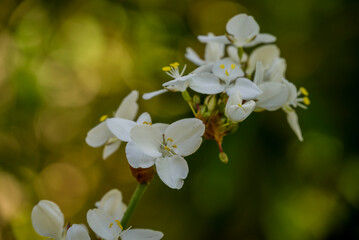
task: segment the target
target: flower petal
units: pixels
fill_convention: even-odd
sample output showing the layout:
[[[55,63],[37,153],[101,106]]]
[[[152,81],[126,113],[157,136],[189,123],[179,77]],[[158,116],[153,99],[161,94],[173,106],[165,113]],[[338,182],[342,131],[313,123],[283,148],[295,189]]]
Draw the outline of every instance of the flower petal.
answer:
[[[128,162],[132,168],[148,168],[154,165],[155,161],[155,158],[147,155],[134,143],[133,142],[129,142],[126,146],[126,155]]]
[[[162,90],[158,90],[153,92],[143,94],[142,98],[145,100],[148,100],[154,97],[164,93],[168,91],[169,90],[164,89],[160,89]]]
[[[258,61],[261,61],[263,65],[264,70],[266,70],[272,65],[273,61],[277,58],[279,58],[280,52],[279,48],[275,45],[271,44],[273,45],[267,45],[261,46],[255,49],[251,54],[248,60],[248,64],[246,72],[249,76],[250,75],[252,74],[255,68]]]
[[[132,140],[146,155],[153,157],[158,157],[161,155],[160,151],[160,147],[163,140],[163,136],[161,132],[156,128],[152,126],[142,125],[138,125],[132,128],[130,135]]]
[[[106,121],[102,122],[93,128],[87,133],[86,142],[89,146],[94,147],[99,147],[105,144],[108,140],[110,138],[114,136],[108,128]]]
[[[204,64],[205,63],[192,48],[188,47],[187,46],[186,51],[185,57],[190,61],[199,66]]]
[[[230,95],[234,92],[237,91],[239,91],[242,99],[247,100],[253,99],[262,94],[262,90],[253,82],[246,78],[238,78],[233,86],[228,89],[227,90],[227,94]]]
[[[300,141],[303,141],[303,138],[300,126],[298,121],[298,117],[295,111],[293,110],[286,110],[284,107],[283,109],[287,114],[287,120],[290,126],[294,132],[297,136]]]
[[[215,75],[228,83],[233,80],[244,75],[244,73],[241,68],[240,64],[237,63],[233,61],[229,58],[224,58],[223,60],[219,61],[213,65],[212,71],[214,75]]]
[[[166,129],[165,134],[165,139],[167,142],[168,147],[176,145],[176,148],[172,148],[174,152],[182,156],[187,156],[193,153],[198,149],[201,144],[202,140],[201,136],[204,135],[205,127],[202,121],[198,119],[194,118],[190,118],[188,119],[184,119],[177,121],[173,123]],[[172,139],[173,141],[169,143],[168,139]]]
[[[189,87],[193,90],[200,93],[205,94],[216,94],[224,91],[225,85],[221,84],[220,85],[220,80],[214,75],[210,73],[206,72],[208,73],[202,73],[198,74],[191,79],[189,83]]]
[[[121,144],[121,141],[119,140],[117,140],[111,143],[107,143],[104,147],[103,154],[103,159],[105,160],[110,156],[116,151],[117,151]]]
[[[31,218],[32,224],[35,230],[39,235],[52,238],[59,240],[61,239],[64,223],[64,217],[58,205],[51,201],[45,200],[41,200],[33,209],[31,214]]]
[[[123,234],[121,234],[121,239],[124,240],[160,240],[164,236],[162,232],[152,230],[148,229],[130,229],[128,230],[123,232]]]
[[[158,175],[163,182],[169,187],[175,189],[181,189],[184,183],[184,180],[187,176],[189,171],[187,163],[184,158],[181,157],[181,156],[175,155],[171,157],[163,157],[157,158],[156,163],[156,167]]]
[[[227,53],[230,59],[235,62],[238,63],[240,63],[241,62],[239,56],[238,52],[238,48],[230,45],[230,46],[227,47]]]
[[[138,118],[136,122],[138,124],[147,124],[145,123],[149,124],[152,123],[151,117],[149,113],[145,112],[141,114]]]
[[[289,94],[289,90],[286,84],[285,83],[273,82],[266,82],[259,85],[263,92],[262,94],[258,96],[258,100],[256,103],[256,109],[265,109],[270,111],[274,111],[278,109],[284,105],[288,100]]]
[[[264,70],[263,65],[261,61],[258,61],[256,64],[256,69],[254,78],[253,82],[258,85],[259,84],[263,82],[264,74]]]
[[[242,101],[240,93],[237,91],[230,95],[225,108],[225,113],[228,118],[234,122],[239,122],[244,120],[251,114],[254,109],[256,103],[252,100],[245,102],[242,106]]]
[[[117,189],[113,189],[109,191],[101,198],[101,200],[95,204],[97,208],[101,209],[108,214],[114,218],[114,219],[121,220],[127,208],[127,206],[123,203],[122,192]]]
[[[121,232],[121,229],[115,224],[114,223],[115,219],[106,213],[101,209],[92,209],[87,212],[87,221],[90,227],[97,235],[106,240],[117,240]]]
[[[139,94],[138,91],[134,90],[131,93],[125,97],[117,110],[115,114],[115,117],[118,118],[123,118],[131,120],[133,120],[137,114],[138,110],[139,107],[137,102]]]
[[[266,33],[259,33],[254,40],[249,43],[246,44],[242,47],[252,47],[259,44],[264,43],[271,43],[276,41],[276,37],[270,34]]]
[[[106,120],[108,128],[112,133],[114,135],[119,139],[125,142],[131,141],[130,140],[130,133],[131,129],[137,124],[134,121],[120,118],[111,118]]]
[[[85,226],[77,224],[73,224],[67,231],[66,240],[91,240],[91,239],[87,230]]]
[[[225,35],[217,36],[200,35],[199,34],[198,39],[201,43],[215,42],[223,44],[229,44],[230,42],[226,36]]]
[[[224,50],[225,44],[216,42],[215,41],[211,41],[207,43],[205,49],[204,58],[206,63],[215,62],[219,61],[224,55]],[[209,33],[208,36],[215,36],[211,33]]]
[[[259,34],[259,26],[252,16],[248,16],[247,14],[238,14],[230,19],[226,25],[226,29],[229,34],[233,35],[234,40],[234,44],[239,47],[242,47],[257,35]]]
[[[159,131],[160,129],[160,131],[163,135],[165,131],[169,125],[170,124],[160,123],[156,123],[152,125],[154,127],[158,129]]]

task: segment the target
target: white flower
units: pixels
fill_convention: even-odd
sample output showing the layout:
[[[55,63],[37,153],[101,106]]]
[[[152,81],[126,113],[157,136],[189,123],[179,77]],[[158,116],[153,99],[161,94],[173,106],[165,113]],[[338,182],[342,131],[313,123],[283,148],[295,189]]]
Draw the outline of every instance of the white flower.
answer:
[[[230,19],[227,24],[226,28],[228,35],[226,36],[199,36],[198,39],[202,42],[214,41],[220,43],[227,44],[231,43],[238,47],[251,47],[261,43],[268,43],[276,41],[276,37],[270,34],[265,34],[259,33],[259,26],[252,16],[248,16],[247,14],[238,14]]]
[[[161,69],[168,75],[174,79],[161,85],[166,88],[152,92],[143,94],[143,99],[147,100],[159,95],[168,91],[178,92],[178,91],[182,92],[187,90],[188,84],[188,80],[195,75],[191,73],[187,75],[183,75],[186,68],[186,64],[184,67],[181,72],[179,69],[179,62],[175,62],[170,64],[170,66],[166,66]]]
[[[107,116],[104,116],[101,118],[102,122],[90,130],[87,134],[86,140],[87,144],[93,147],[99,147],[105,145],[103,153],[103,159],[107,158],[112,154],[120,147],[121,141],[114,136],[108,128],[106,120]],[[132,91],[129,95],[125,97],[114,115],[115,118],[119,118],[133,120],[138,112],[138,107],[137,100],[139,95],[137,91]]]
[[[88,233],[87,229],[84,225],[74,224],[67,230],[66,240],[91,240],[91,239]]]
[[[101,209],[108,214],[114,218],[117,219],[121,220],[127,208],[126,204],[123,202],[122,193],[117,189],[113,189],[109,191],[101,198],[100,202],[96,202],[95,206],[100,209]]]
[[[57,240],[61,240],[63,235],[64,225],[64,216],[57,204],[51,201],[47,200],[41,200],[38,204],[34,206],[31,214],[31,218],[32,224],[35,230],[39,235],[52,238]]]
[[[255,107],[255,103],[253,100],[247,101],[243,104],[243,102],[239,91],[237,91],[230,95],[225,108],[225,114],[228,118],[234,122],[240,122],[246,119],[254,109]]]
[[[157,173],[162,181],[171,188],[175,189],[179,189],[183,186],[184,180],[188,174],[188,166],[183,156],[187,156],[192,154],[198,149],[201,144],[202,140],[201,136],[204,135],[205,127],[201,120],[193,118],[188,119],[184,119],[174,122],[165,129],[164,132],[153,126],[146,125],[136,126],[131,130],[131,142],[128,143],[126,147],[126,154],[130,165],[134,168],[148,168],[156,164]]]
[[[186,51],[185,57],[189,60],[195,64],[199,66],[207,64],[214,63],[220,60],[224,55],[224,45],[225,44],[212,41],[206,43],[205,51],[204,56],[204,60],[199,57],[198,55],[192,48],[188,47]],[[206,36],[213,37],[213,33],[208,33],[208,35]]]
[[[226,58],[214,64],[212,68],[212,73],[200,73],[195,76],[191,79],[191,88],[195,91],[200,93],[211,94],[216,94],[221,92],[225,92],[229,95],[236,91],[241,92],[241,96],[244,100],[253,99],[263,92],[257,87],[255,83],[245,78],[241,78],[244,74],[239,64],[237,64],[230,59]]]
[[[147,229],[131,229],[123,230],[120,220],[116,219],[101,209],[92,209],[87,212],[87,220],[90,227],[97,235],[106,240],[116,240],[119,238],[123,240],[158,240],[163,237],[163,233]]]

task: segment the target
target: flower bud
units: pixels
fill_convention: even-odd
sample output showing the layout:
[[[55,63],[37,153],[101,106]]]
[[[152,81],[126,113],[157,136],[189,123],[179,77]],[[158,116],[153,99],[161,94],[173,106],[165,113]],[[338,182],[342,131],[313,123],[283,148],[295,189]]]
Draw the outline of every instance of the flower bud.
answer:
[[[201,100],[199,96],[198,95],[194,95],[193,98],[193,103],[196,104],[200,104],[200,100]]]
[[[182,94],[182,98],[183,96],[184,100],[188,102],[189,101],[191,101],[191,98],[188,92],[187,91],[183,91]]]
[[[209,110],[212,111],[214,110],[217,104],[217,102],[216,95],[212,95],[209,100],[207,105]]]
[[[64,217],[58,205],[51,201],[45,200],[41,200],[33,209],[31,214],[31,218],[32,224],[35,230],[39,235],[52,238],[59,240],[61,239],[64,223]]]
[[[221,152],[219,153],[219,157],[221,161],[221,162],[226,163],[228,163],[228,158],[225,152]]]
[[[122,193],[117,189],[113,189],[109,191],[101,198],[101,200],[95,204],[97,208],[99,208],[103,210],[108,214],[117,219],[121,220],[127,207],[123,202]]]

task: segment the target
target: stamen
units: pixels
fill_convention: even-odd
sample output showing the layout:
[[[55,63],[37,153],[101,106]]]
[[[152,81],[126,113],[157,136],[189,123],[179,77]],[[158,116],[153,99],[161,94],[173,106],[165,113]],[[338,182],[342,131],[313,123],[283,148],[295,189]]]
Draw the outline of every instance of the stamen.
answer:
[[[222,63],[220,66],[221,69],[224,69],[225,67],[224,63],[223,65]]]
[[[106,115],[102,115],[104,116],[101,116],[99,120],[100,120],[100,122],[106,121],[105,120],[109,117]]]
[[[173,148],[177,148],[177,145],[172,145]]]
[[[232,70],[237,66],[235,64],[231,64],[231,68]]]
[[[173,139],[172,138],[168,138],[167,141],[169,141],[173,142]]]
[[[238,107],[244,108],[243,107],[241,104],[238,104]]]
[[[303,99],[303,103],[306,105],[310,105],[310,99],[308,97],[304,97]],[[304,94],[304,93],[303,92],[303,94]]]
[[[171,70],[171,67],[167,66],[166,66],[161,69],[166,72],[167,72]]]
[[[110,223],[109,226],[109,228],[112,228],[113,224],[114,223]]]
[[[225,70],[225,73],[228,77],[229,75],[229,74],[227,70]]]
[[[168,151],[170,151],[170,148],[166,146],[163,147]]]
[[[304,87],[300,87],[299,91],[304,95],[307,96],[309,95],[309,93]]]
[[[115,220],[116,224],[122,229],[120,230],[123,230],[123,226],[122,226],[120,221],[119,220]]]
[[[141,124],[148,125],[150,124],[146,121],[145,121]]]
[[[171,63],[170,66],[174,68],[176,68],[180,65],[179,64],[178,62],[173,62],[175,63]]]

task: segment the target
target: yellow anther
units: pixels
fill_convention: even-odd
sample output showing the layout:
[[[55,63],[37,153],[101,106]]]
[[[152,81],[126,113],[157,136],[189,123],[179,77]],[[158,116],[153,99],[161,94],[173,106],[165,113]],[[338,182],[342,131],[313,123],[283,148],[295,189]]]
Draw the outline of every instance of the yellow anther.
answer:
[[[178,62],[173,62],[175,63],[171,63],[170,66],[174,68],[176,68],[180,65],[179,64]]]
[[[106,115],[102,115],[104,116],[101,116],[99,120],[100,120],[100,122],[106,121],[105,120],[109,117]]]
[[[310,95],[309,94],[309,93],[304,87],[300,87],[300,89],[299,89],[302,94],[306,96]]]
[[[237,66],[235,64],[231,64],[231,69],[233,69]]]
[[[172,138],[168,138],[167,141],[169,141],[173,142],[173,139]]]
[[[171,67],[167,66],[163,67],[162,70],[166,72],[171,70]]]
[[[224,69],[225,67],[224,63],[223,65],[222,63],[220,66],[221,69]]]
[[[163,147],[168,151],[170,151],[170,148],[166,146]]]
[[[238,104],[238,107],[244,108],[243,107],[241,104]]]
[[[225,73],[228,77],[229,75],[229,74],[227,70],[225,70]]]
[[[144,122],[141,124],[148,125],[150,124],[146,121],[142,121]]]
[[[308,97],[304,97],[303,100],[304,104],[306,105],[310,105],[310,99]]]
[[[173,148],[177,148],[177,145],[172,145]]]
[[[116,224],[122,229],[120,230],[123,230],[123,226],[122,226],[120,221],[119,220],[115,220]]]
[[[114,223],[110,223],[109,226],[109,228],[112,228],[113,224]]]

